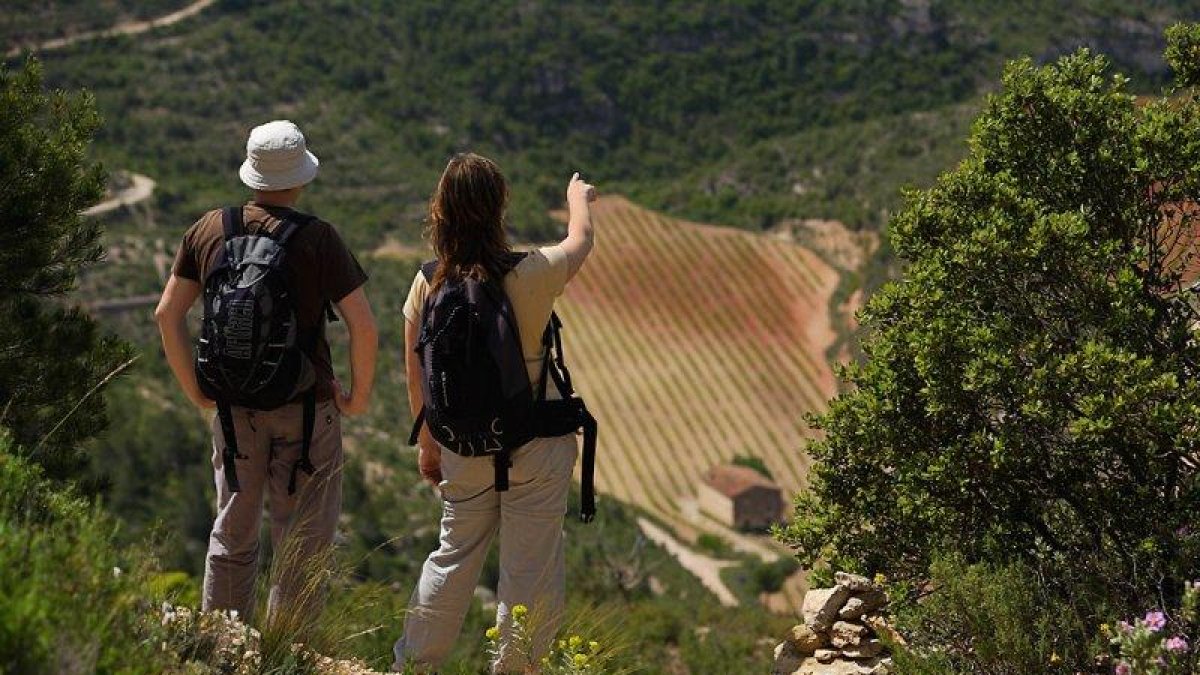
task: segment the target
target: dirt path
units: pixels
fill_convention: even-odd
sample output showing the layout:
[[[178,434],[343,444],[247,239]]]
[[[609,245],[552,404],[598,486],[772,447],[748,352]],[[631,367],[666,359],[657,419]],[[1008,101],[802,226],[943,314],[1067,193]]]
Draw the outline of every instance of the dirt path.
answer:
[[[49,40],[33,45],[20,45],[12,48],[6,53],[6,58],[11,58],[19,55],[26,50],[38,52],[56,50],[80,42],[96,39],[139,34],[155,29],[171,25],[196,15],[215,3],[217,0],[197,0],[189,5],[170,13],[149,20],[131,21],[121,23],[106,29],[84,32],[69,36]]]
[[[112,197],[81,212],[86,216],[95,216],[110,212],[124,206],[131,205],[147,199],[151,196],[156,185],[155,181],[147,176],[140,174],[133,173],[129,174],[132,184],[121,190]]]
[[[719,573],[722,569],[736,565],[736,562],[719,560],[697,553],[679,542],[667,532],[646,518],[638,518],[637,522],[639,527],[650,540],[663,547],[667,552],[678,560],[682,566],[698,578],[705,587],[716,595],[722,605],[732,607],[739,605],[739,601],[724,583]]]

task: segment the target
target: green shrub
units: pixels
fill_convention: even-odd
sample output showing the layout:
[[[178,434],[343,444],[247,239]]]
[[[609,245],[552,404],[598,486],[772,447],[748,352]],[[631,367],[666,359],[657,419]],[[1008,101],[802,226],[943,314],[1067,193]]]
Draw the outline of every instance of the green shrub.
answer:
[[[114,545],[115,522],[99,509],[69,491],[55,491],[37,467],[13,455],[8,440],[0,436],[0,672],[19,673],[161,672],[154,649],[139,641],[140,623],[149,605],[141,597],[153,566],[142,549]]]
[[[896,655],[898,672],[918,674],[961,674],[1076,673],[1082,664],[1092,663],[1102,647],[1067,604],[1045,592],[1031,569],[1021,565],[968,565],[955,558],[934,562],[929,580],[919,591],[902,585],[888,589],[897,626],[909,641],[909,648]]]
[[[725,539],[717,535],[709,533],[702,533],[697,537],[696,545],[701,551],[720,558],[727,557],[732,554],[732,549]]]
[[[774,480],[773,476],[763,460],[760,457],[747,454],[745,455],[740,454],[735,456],[731,461],[733,465],[750,468],[769,480]]]
[[[1200,100],[1159,99],[1140,106],[1105,58],[1082,50],[1046,66],[1027,59],[1012,62],[972,128],[969,156],[928,190],[909,192],[906,208],[891,222],[891,242],[904,268],[904,279],[884,285],[862,313],[866,362],[847,369],[849,386],[814,424],[826,434],[806,448],[814,462],[809,491],[798,497],[796,517],[783,533],[807,565],[816,560],[920,583],[936,557],[953,551],[969,562],[989,561],[1004,570],[1024,569],[1030,589],[1012,601],[1035,599],[1048,613],[1028,614],[1028,644],[1004,646],[1004,637],[956,618],[941,629],[945,639],[970,638],[953,652],[990,668],[980,645],[993,644],[1001,661],[1017,652],[1048,658],[1056,652],[1064,668],[1088,669],[1092,637],[1105,617],[1139,610],[1200,574],[1200,536],[1194,525],[1200,506],[1200,473],[1197,469],[1200,362],[1196,307],[1189,303],[1177,241],[1190,239],[1193,220],[1172,218],[1200,189]],[[1005,618],[1025,611],[1000,597],[978,597],[977,616]],[[1061,612],[1071,615],[1064,629],[1044,620]],[[1019,591],[1017,585],[983,585],[983,589]]]
[[[756,558],[749,564],[754,585],[757,592],[774,593],[780,591],[788,578],[799,569],[799,564],[793,556],[782,556],[773,562],[765,562]]]

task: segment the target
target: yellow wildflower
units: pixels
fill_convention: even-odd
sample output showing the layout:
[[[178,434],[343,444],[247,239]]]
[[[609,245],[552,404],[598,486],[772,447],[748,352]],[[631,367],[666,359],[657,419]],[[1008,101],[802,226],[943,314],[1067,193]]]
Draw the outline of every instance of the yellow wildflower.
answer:
[[[577,668],[582,668],[586,666],[589,660],[589,656],[579,653],[574,655],[572,660],[574,664]]]
[[[494,641],[498,639],[500,632],[498,627],[492,626],[486,630],[485,634],[488,639]]]
[[[580,636],[576,635],[572,635],[569,639],[569,646],[572,650],[576,650],[583,644],[583,640]]]
[[[514,618],[518,621],[522,619],[526,616],[528,612],[528,608],[523,604],[518,604],[513,606],[512,610],[512,614]]]
[[[600,649],[600,643],[594,640],[589,642],[589,649],[593,655],[598,653]]]

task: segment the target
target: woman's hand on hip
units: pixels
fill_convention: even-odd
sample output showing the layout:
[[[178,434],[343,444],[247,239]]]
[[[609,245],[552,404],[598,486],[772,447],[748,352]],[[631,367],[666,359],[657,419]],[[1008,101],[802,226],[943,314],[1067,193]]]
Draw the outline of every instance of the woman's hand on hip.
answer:
[[[419,442],[418,467],[421,476],[436,488],[443,479],[441,468],[441,449],[431,437],[424,433]]]

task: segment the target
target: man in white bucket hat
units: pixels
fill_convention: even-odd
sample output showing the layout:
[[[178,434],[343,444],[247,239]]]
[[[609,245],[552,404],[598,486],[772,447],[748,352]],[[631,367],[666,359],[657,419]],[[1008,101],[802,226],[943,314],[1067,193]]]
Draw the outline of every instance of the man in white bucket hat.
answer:
[[[251,132],[247,144],[247,157],[239,171],[239,176],[245,185],[256,191],[281,191],[304,186],[313,180],[318,173],[319,163],[317,157],[307,150],[305,138],[298,127],[290,121],[276,120],[257,127]]]
[[[252,612],[263,501],[267,498],[276,564],[268,602],[269,614],[287,607],[286,615],[316,619],[320,602],[319,557],[331,546],[341,507],[342,450],[340,417],[365,413],[371,393],[377,347],[377,328],[363,287],[368,277],[331,224],[293,209],[305,186],[317,176],[319,163],[298,126],[280,119],[252,129],[238,177],[254,194],[246,205],[209,211],[186,231],[156,313],[167,360],[186,396],[201,409],[218,409],[212,423],[217,510],[207,553],[202,605],[204,610],[236,610],[245,618]],[[351,387],[345,391],[334,377],[324,327],[335,305],[349,331]],[[188,310],[203,293],[204,319],[194,356],[186,318]]]

